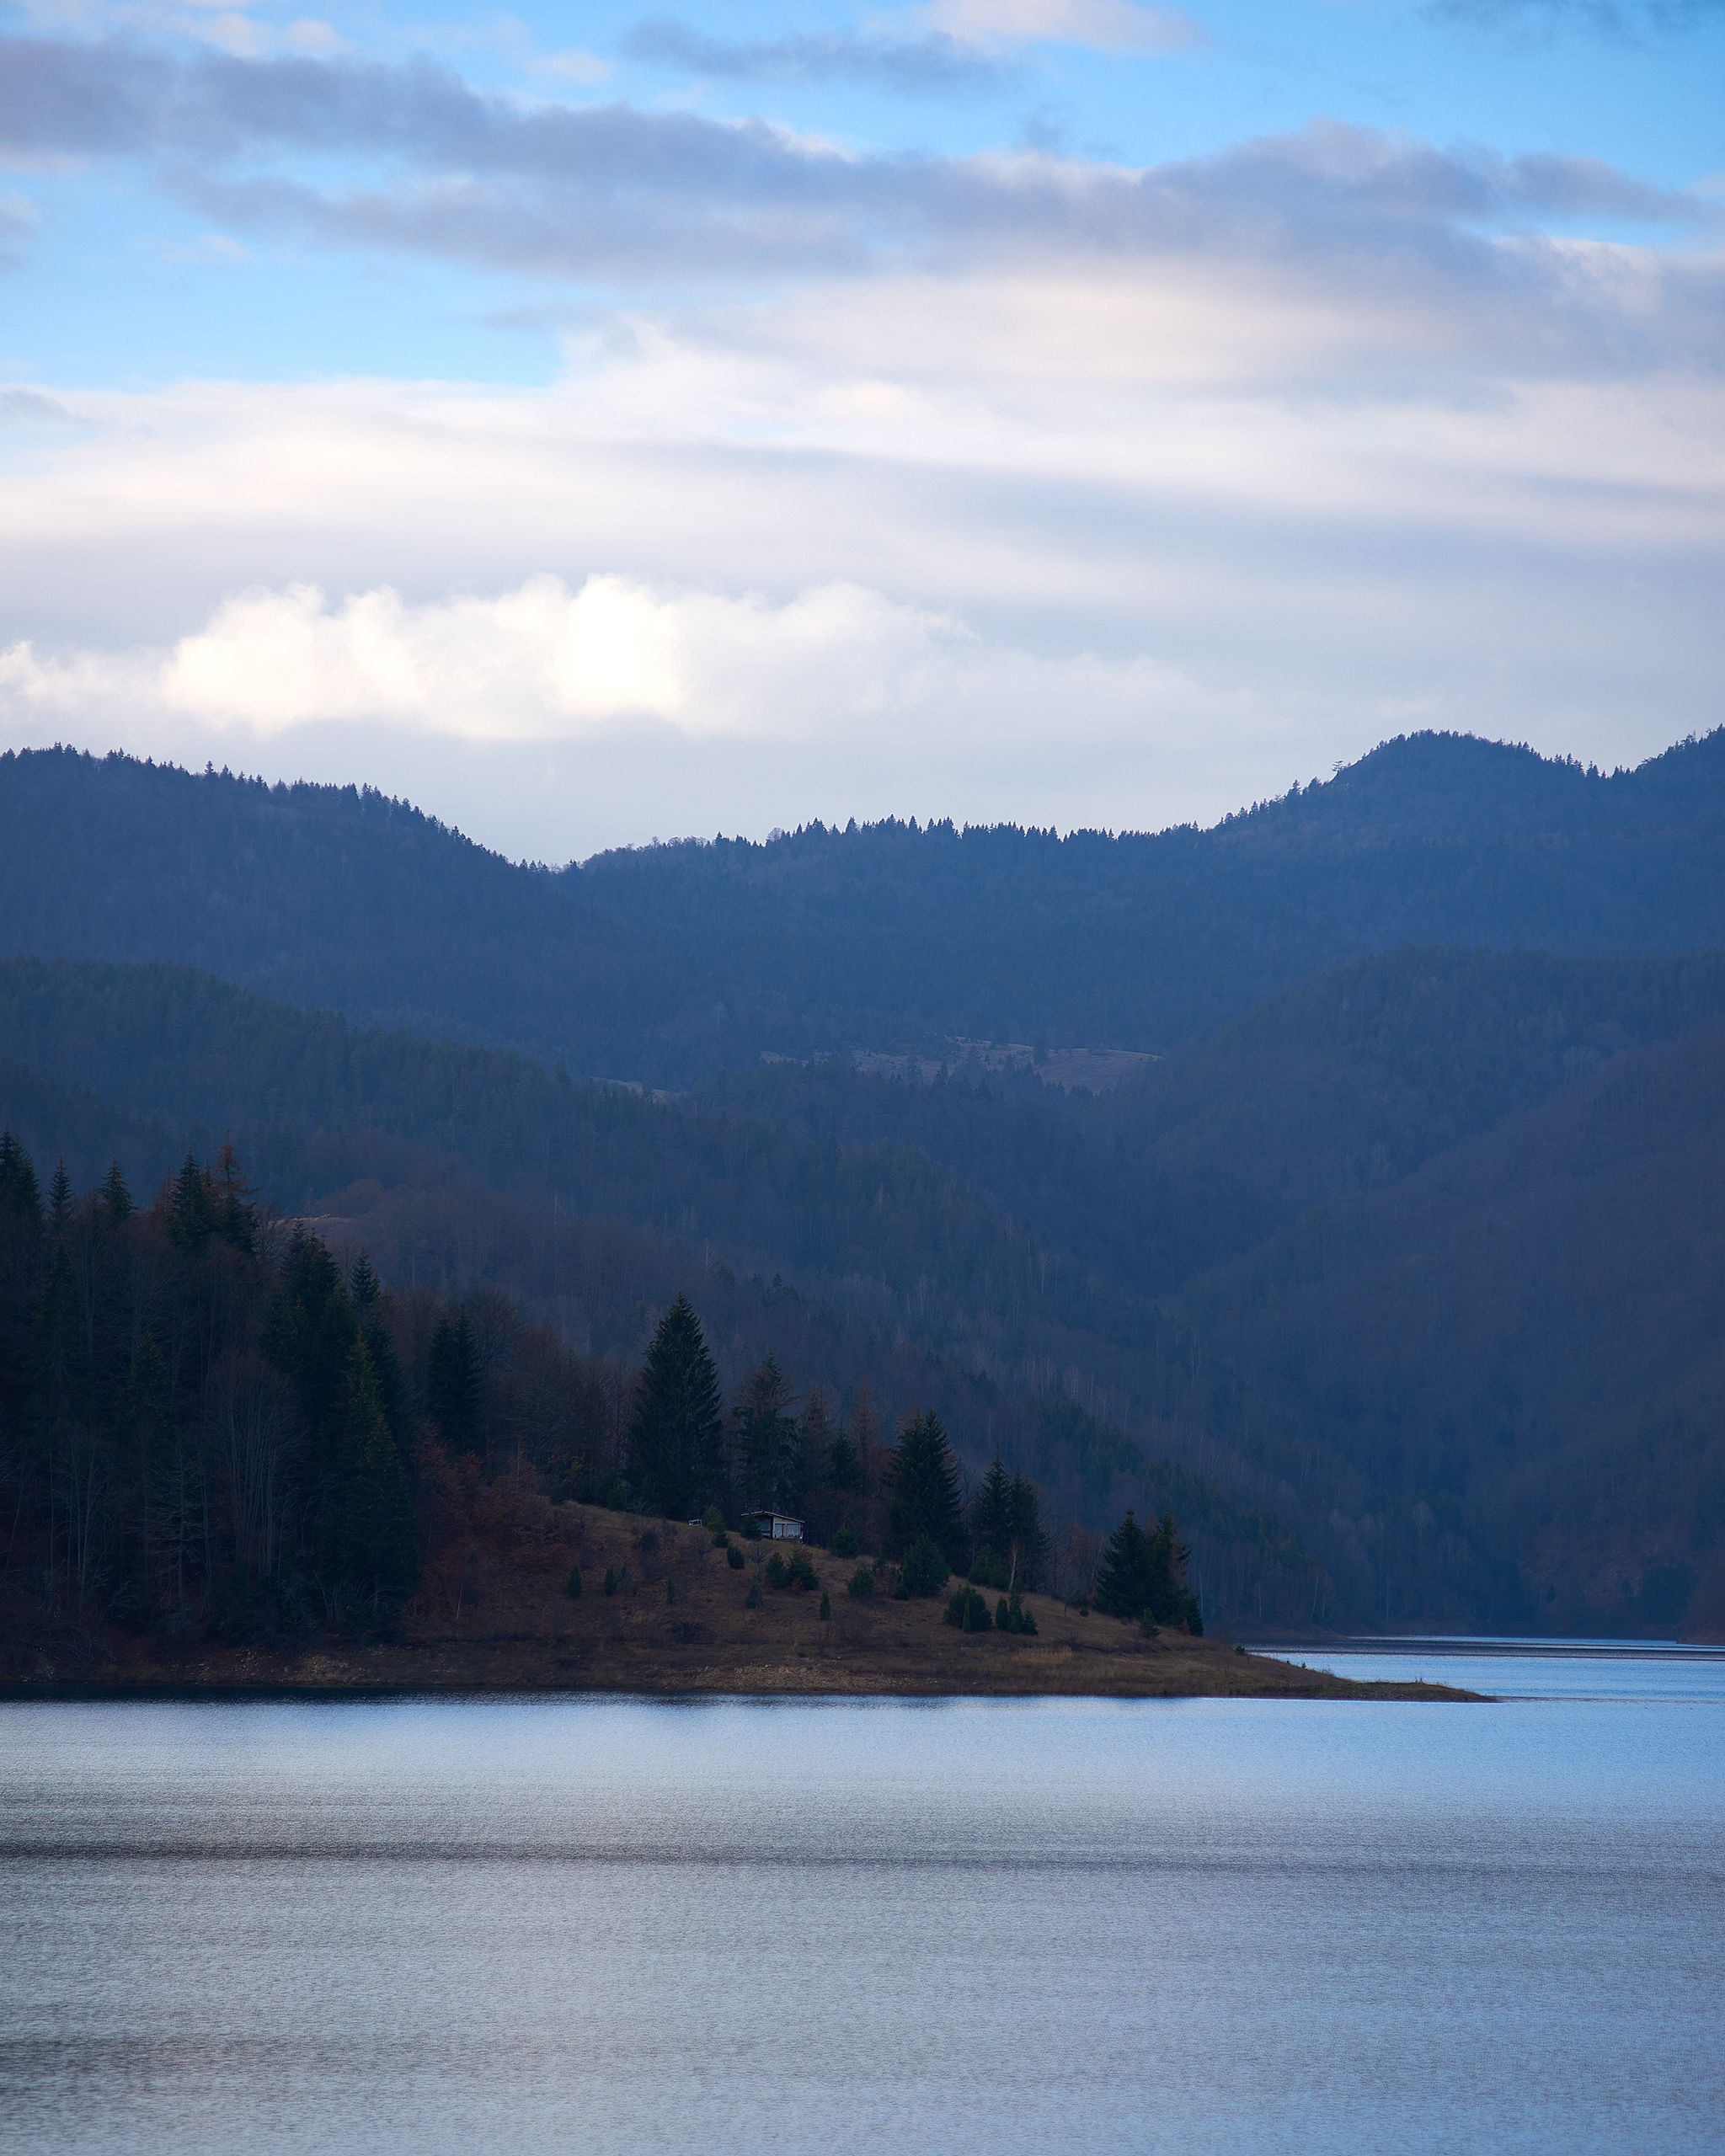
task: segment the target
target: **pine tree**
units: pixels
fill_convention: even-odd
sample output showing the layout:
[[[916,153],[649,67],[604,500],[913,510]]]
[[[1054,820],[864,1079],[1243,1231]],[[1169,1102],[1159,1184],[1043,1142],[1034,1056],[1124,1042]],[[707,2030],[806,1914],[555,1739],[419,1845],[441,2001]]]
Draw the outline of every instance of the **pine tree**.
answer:
[[[109,1221],[117,1226],[129,1219],[135,1208],[119,1163],[116,1159],[111,1162],[101,1187],[100,1202]]]
[[[977,1489],[973,1502],[971,1523],[973,1542],[979,1553],[991,1552],[1008,1572],[1015,1521],[1012,1480],[997,1453]]]
[[[827,1450],[825,1471],[828,1486],[841,1496],[861,1492],[863,1479],[862,1460],[849,1432],[841,1428],[833,1435]]]
[[[355,1259],[350,1269],[348,1283],[350,1297],[355,1310],[363,1320],[382,1294],[381,1282],[366,1252],[362,1251]]]
[[[799,1509],[804,1454],[801,1433],[789,1411],[790,1386],[770,1354],[740,1384],[732,1412],[733,1455],[740,1493],[745,1505],[793,1511]]]
[[[907,1420],[901,1429],[889,1468],[890,1501],[889,1527],[894,1548],[907,1551],[920,1538],[927,1537],[954,1569],[959,1569],[964,1541],[956,1466],[940,1419],[932,1412]]]
[[[461,1313],[453,1319],[440,1318],[434,1330],[429,1352],[426,1385],[427,1410],[451,1451],[457,1454],[478,1453],[481,1449],[483,1430],[483,1391],[478,1349],[467,1316]]]
[[[339,1269],[326,1246],[317,1237],[303,1233],[297,1235],[264,1313],[261,1344],[265,1357],[287,1378],[295,1392],[309,1440],[307,1467],[314,1502],[327,1497],[339,1447],[339,1431],[348,1361],[358,1328]]]
[[[1097,1609],[1127,1621],[1136,1621],[1152,1599],[1153,1584],[1149,1540],[1130,1509],[1105,1549],[1093,1598]]]
[[[31,1224],[40,1224],[44,1213],[39,1183],[29,1157],[8,1129],[0,1133],[0,1208]]]
[[[661,1317],[639,1376],[628,1441],[628,1470],[642,1507],[681,1518],[724,1496],[719,1388],[697,1315],[681,1294]]]
[[[72,1187],[62,1158],[58,1161],[51,1184],[49,1203],[49,1219],[51,1230],[56,1235],[63,1234],[70,1221],[72,1204]]]
[[[830,1470],[835,1436],[824,1390],[812,1386],[805,1396],[798,1429],[803,1470],[802,1484],[795,1500],[788,1502],[788,1510],[801,1511],[809,1481],[831,1485]]]
[[[418,1588],[419,1569],[410,1493],[401,1460],[383,1416],[370,1356],[363,1339],[354,1340],[345,1365],[342,1417],[341,1492],[335,1539],[338,1582],[346,1606],[367,1606],[375,1615],[382,1614],[408,1598]]]
[[[167,1204],[167,1232],[174,1246],[190,1257],[203,1253],[216,1226],[216,1211],[209,1177],[190,1150],[172,1184]]]
[[[1014,1474],[1009,1495],[1009,1557],[1014,1586],[1030,1591],[1040,1586],[1047,1571],[1050,1550],[1049,1539],[1042,1524],[1039,1494],[1033,1482],[1022,1474]]]

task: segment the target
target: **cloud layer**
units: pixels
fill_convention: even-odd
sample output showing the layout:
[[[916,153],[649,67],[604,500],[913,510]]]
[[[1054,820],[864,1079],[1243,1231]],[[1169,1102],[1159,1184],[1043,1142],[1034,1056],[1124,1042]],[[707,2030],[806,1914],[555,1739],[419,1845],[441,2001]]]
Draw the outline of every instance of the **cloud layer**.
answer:
[[[97,38],[0,41],[0,151],[35,172],[109,167],[161,190],[276,266],[320,247],[363,253],[382,286],[404,255],[507,275],[573,322],[554,379],[523,388],[418,380],[187,381],[120,391],[17,380],[0,397],[0,738],[91,739],[385,780],[462,821],[482,795],[499,843],[558,855],[645,832],[905,808],[1131,825],[1218,812],[1413,724],[1464,725],[1616,760],[1716,721],[1725,488],[1725,270],[1712,200],[1572,153],[1503,154],[1327,122],[1156,164],[1028,152],[893,153],[693,110],[523,98],[478,88],[442,64],[147,47]],[[871,29],[724,43],[665,21],[636,33],[678,65],[756,83],[944,67],[975,83],[1059,40],[1119,52],[1171,50],[1185,19],[1113,0],[938,0]],[[0,248],[36,245],[22,200]]]

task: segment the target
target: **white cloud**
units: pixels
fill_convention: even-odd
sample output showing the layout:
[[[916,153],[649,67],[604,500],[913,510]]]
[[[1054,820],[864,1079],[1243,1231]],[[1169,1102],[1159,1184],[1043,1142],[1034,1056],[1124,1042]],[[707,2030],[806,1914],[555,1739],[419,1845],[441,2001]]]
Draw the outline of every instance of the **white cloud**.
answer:
[[[1147,54],[1186,49],[1204,40],[1201,28],[1183,10],[1140,3],[1142,0],[932,0],[920,13],[930,28],[967,42],[983,44],[1025,42],[1067,44],[1104,51]]]
[[[76,740],[386,782],[513,851],[560,855],[618,839],[889,810],[1140,825],[1220,812],[1414,724],[1456,725],[1615,761],[1717,723],[1725,515],[1725,382],[1698,361],[1711,265],[1654,248],[1504,239],[1466,304],[1390,257],[1373,278],[1215,251],[799,282],[758,303],[589,316],[558,381],[518,389],[428,382],[188,382],[132,393],[18,386],[19,424],[0,431],[0,575],[11,654],[0,736]],[[1531,249],[1541,298],[1524,305]]]
[[[203,627],[168,648],[45,654],[26,641],[0,652],[0,705],[14,718],[85,722],[151,715],[258,735],[327,723],[382,723],[478,742],[571,741],[647,721],[692,739],[804,741],[869,733],[900,739],[936,725],[948,740],[987,744],[1047,726],[1051,712],[1079,712],[1088,737],[1112,736],[1227,705],[1147,655],[1110,662],[1086,653],[1053,656],[987,644],[964,624],[850,584],[818,585],[777,606],[757,594],[658,591],[617,575],[595,575],[576,590],[542,574],[495,597],[460,595],[412,605],[386,587],[333,603],[314,586],[251,590],[224,601]]]

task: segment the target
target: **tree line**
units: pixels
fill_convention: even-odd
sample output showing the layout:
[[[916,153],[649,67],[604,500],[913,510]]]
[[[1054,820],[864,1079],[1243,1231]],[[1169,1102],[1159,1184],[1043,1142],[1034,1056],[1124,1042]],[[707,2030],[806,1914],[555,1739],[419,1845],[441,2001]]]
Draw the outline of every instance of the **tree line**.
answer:
[[[997,1459],[971,1487],[937,1413],[909,1412],[888,1443],[866,1386],[841,1416],[827,1388],[811,1385],[798,1398],[769,1355],[724,1397],[697,1315],[682,1295],[664,1310],[641,1366],[579,1354],[494,1293],[454,1299],[424,1288],[387,1289],[363,1252],[344,1265],[317,1234],[260,1206],[231,1145],[205,1162],[190,1155],[147,1203],[136,1203],[117,1165],[94,1189],[76,1193],[62,1166],[44,1185],[9,1130],[0,1142],[0,1612],[14,1636],[92,1641],[104,1625],[164,1638],[243,1641],[386,1630],[473,1517],[479,1486],[508,1477],[544,1495],[682,1518],[712,1508],[740,1525],[761,1507],[798,1513],[816,1540],[894,1560],[905,1592],[936,1593],[953,1572],[1012,1596],[1052,1584],[1087,1593],[1090,1578],[1065,1579],[1035,1484]]]

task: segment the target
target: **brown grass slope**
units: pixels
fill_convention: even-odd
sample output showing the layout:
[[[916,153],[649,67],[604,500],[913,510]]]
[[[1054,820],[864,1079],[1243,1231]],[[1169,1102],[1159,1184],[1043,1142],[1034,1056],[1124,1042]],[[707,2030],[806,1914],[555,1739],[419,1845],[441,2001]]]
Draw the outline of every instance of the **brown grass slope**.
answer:
[[[772,1545],[740,1541],[741,1571],[705,1529],[547,1499],[505,1480],[466,1492],[469,1530],[443,1551],[421,1592],[385,1640],[334,1641],[307,1648],[195,1643],[177,1655],[156,1644],[109,1642],[108,1659],[74,1669],[43,1663],[13,1673],[6,1690],[303,1692],[601,1691],[665,1694],[724,1694],[1466,1698],[1433,1684],[1360,1684],[1179,1633],[1146,1639],[1136,1628],[1100,1615],[1081,1615],[1047,1596],[1027,1597],[1038,1634],[962,1633],[943,1623],[945,1599],[855,1598],[846,1591],[858,1561],[809,1547],[820,1588],[774,1589],[764,1584]],[[572,1598],[567,1582],[578,1566],[584,1591]],[[608,1567],[619,1579],[613,1594],[602,1591]],[[830,1596],[830,1616],[819,1615],[821,1588]],[[761,1606],[745,1606],[758,1583]]]

